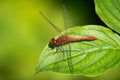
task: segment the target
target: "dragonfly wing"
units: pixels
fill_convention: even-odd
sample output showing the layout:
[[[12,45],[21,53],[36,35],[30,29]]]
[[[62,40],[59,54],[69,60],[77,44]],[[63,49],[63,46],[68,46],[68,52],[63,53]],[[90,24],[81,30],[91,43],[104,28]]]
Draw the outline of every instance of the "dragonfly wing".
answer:
[[[73,71],[72,58],[71,51],[71,47],[70,42],[68,45],[67,43],[68,50],[66,52],[68,65],[70,73],[74,74],[73,73]]]
[[[65,61],[65,52],[64,49],[62,47],[56,47],[56,52],[53,55],[55,59],[55,61],[58,61],[58,62],[54,63],[54,68],[53,68],[53,71],[59,72],[61,68],[61,64],[63,64],[63,61]],[[60,53],[59,52],[60,52]],[[59,61],[60,61],[60,62]]]
[[[63,31],[60,29],[47,18],[42,12],[39,12],[45,19],[48,23],[49,21],[49,24],[59,33]]]
[[[73,22],[69,14],[68,13],[67,8],[63,5],[62,4],[62,9],[64,21],[65,30],[69,28],[74,26]]]
[[[71,18],[68,13],[67,9],[63,4],[62,9],[63,13],[64,21],[65,30],[69,28],[74,26]],[[67,45],[66,43],[66,48],[65,52],[66,50],[65,54],[66,52],[67,61],[70,73],[73,73],[72,58],[71,55],[71,46],[69,42]],[[66,38],[66,41],[68,41],[68,38]],[[64,34],[67,36],[67,33]]]
[[[56,63],[54,63],[53,71],[58,71],[59,65]],[[54,59],[55,62],[57,60],[57,56],[56,56],[58,49],[56,46],[56,52],[53,53]]]

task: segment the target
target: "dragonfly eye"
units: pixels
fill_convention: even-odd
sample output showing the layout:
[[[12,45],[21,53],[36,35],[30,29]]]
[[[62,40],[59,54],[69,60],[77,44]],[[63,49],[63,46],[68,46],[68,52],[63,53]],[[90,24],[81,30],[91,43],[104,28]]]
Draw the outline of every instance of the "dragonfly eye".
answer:
[[[55,38],[52,38],[51,40],[51,44],[54,45],[56,44],[56,42]]]

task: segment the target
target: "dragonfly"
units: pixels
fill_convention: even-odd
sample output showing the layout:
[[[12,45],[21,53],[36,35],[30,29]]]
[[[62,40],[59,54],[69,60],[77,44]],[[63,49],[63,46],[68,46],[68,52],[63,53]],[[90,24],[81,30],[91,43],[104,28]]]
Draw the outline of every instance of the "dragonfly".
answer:
[[[97,38],[93,36],[81,37],[76,38],[67,36],[67,32],[66,34],[60,36],[56,39],[57,38],[52,38],[49,43],[48,46],[50,49],[55,49],[56,47],[56,54],[59,49],[63,54],[63,59],[64,61],[65,53],[70,55],[66,55],[67,57],[67,59],[65,60],[67,60],[70,73],[74,73],[74,68],[72,64],[72,59],[71,55],[72,57],[71,52],[71,47],[70,43],[80,41],[92,41],[97,39]],[[68,27],[73,26],[73,25],[69,23],[73,23],[72,22],[67,11],[66,7],[63,5],[62,8],[64,20],[65,31]],[[46,19],[44,20],[48,20],[46,21],[50,23],[48,24],[52,24],[51,25],[58,33],[63,32],[54,24],[41,12],[38,12]],[[69,50],[69,52],[65,52],[65,50],[62,46],[66,45],[67,43]],[[59,66],[55,64],[54,66],[58,66],[57,67]]]

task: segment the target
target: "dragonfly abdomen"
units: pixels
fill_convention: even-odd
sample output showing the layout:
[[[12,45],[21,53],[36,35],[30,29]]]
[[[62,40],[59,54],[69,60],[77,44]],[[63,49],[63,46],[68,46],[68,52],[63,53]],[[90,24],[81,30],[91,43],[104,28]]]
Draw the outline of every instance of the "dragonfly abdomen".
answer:
[[[70,43],[71,42],[78,41],[90,41],[98,39],[97,38],[93,36],[86,36],[88,37],[76,38],[69,38]]]
[[[97,38],[93,36],[89,36],[80,38],[74,38],[66,36],[63,36],[59,37],[56,41],[56,46],[60,46],[71,42],[82,41],[92,41],[97,39]]]

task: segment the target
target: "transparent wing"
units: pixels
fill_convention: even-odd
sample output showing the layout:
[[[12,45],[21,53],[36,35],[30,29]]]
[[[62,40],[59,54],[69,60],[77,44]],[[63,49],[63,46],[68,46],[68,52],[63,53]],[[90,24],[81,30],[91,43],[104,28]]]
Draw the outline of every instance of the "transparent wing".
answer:
[[[57,53],[59,49],[60,48],[56,47],[56,52],[53,54],[55,61],[60,60],[58,59],[62,56],[57,56],[60,54],[57,54]],[[57,72],[55,71],[59,72],[60,66],[59,68],[59,63],[54,63],[53,71],[54,71]]]
[[[72,63],[72,58],[71,51],[71,47],[70,42],[67,46],[68,50],[66,52],[67,60],[70,73],[72,73],[73,75],[74,71]]]
[[[62,4],[62,9],[64,21],[65,30],[69,28],[74,26],[73,22],[68,12],[66,7],[63,5]]]
[[[51,26],[59,33],[63,31],[61,30],[54,24],[41,12],[39,12],[45,19],[45,20],[51,24]]]
[[[62,9],[63,13],[64,21],[65,30],[69,28],[74,26],[71,18],[68,13],[67,9],[63,4]],[[65,51],[67,59],[67,61],[70,73],[71,73],[75,72],[73,70],[72,59],[71,55],[72,57],[71,52],[71,46],[69,42],[68,45],[67,43],[65,47],[66,47]],[[67,37],[66,40],[67,41],[69,41]],[[64,34],[67,36],[67,33]]]

